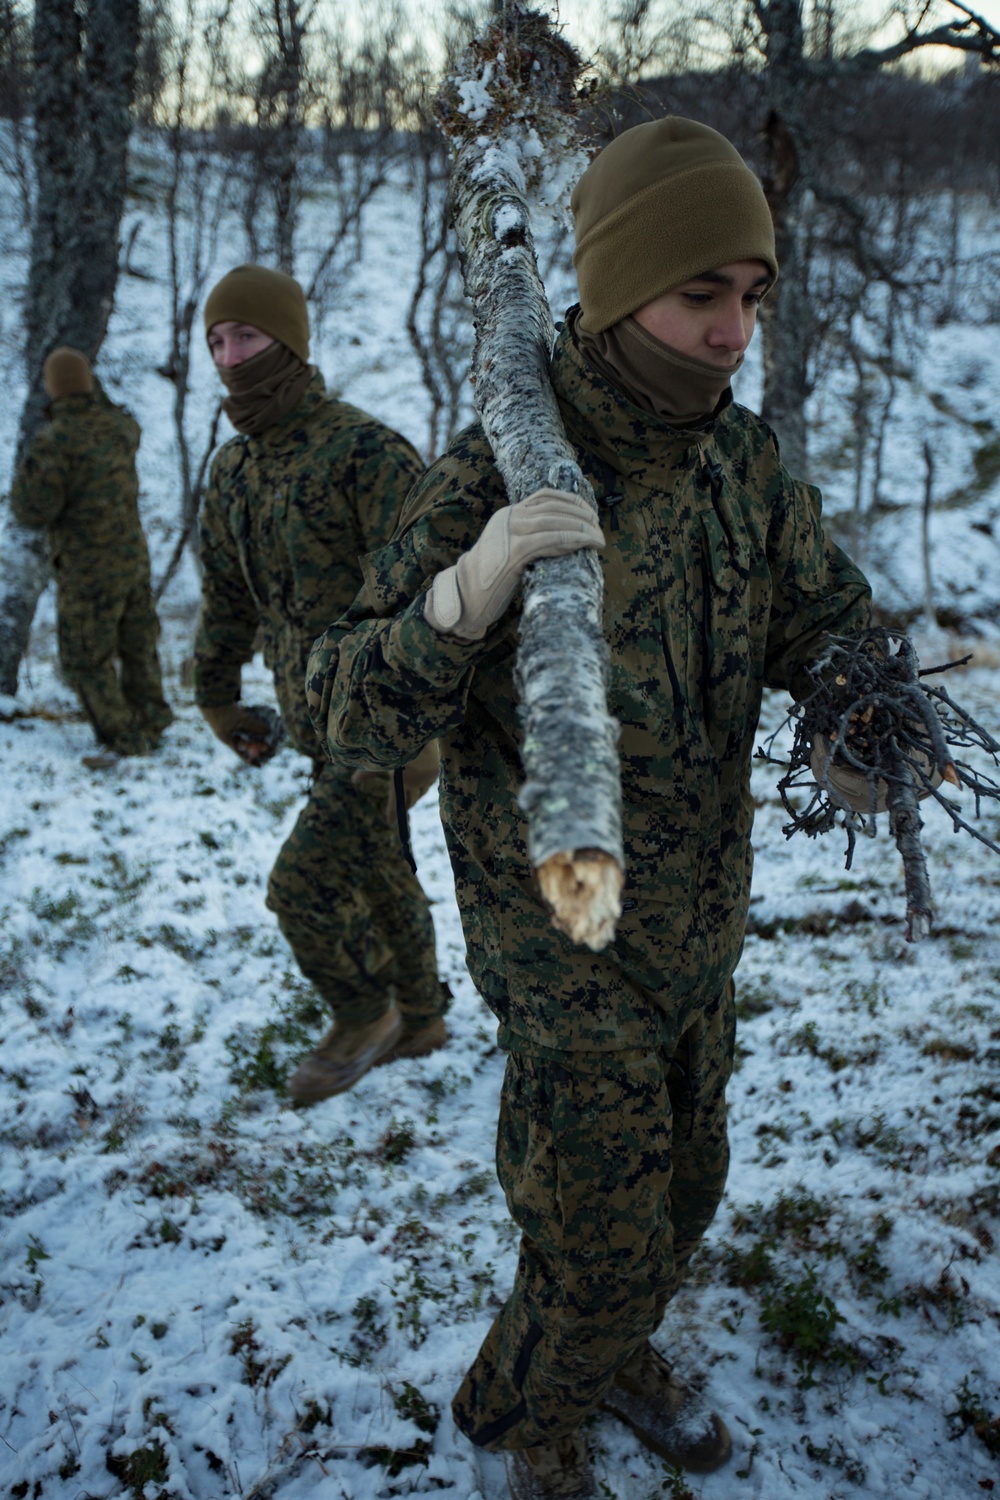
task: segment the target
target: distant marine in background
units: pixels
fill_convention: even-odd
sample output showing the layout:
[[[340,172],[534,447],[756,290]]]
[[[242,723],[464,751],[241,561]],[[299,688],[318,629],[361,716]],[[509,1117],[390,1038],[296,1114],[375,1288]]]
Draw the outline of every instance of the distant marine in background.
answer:
[[[155,748],[174,716],[164,697],[157,647],[159,624],[152,595],[149,554],[138,511],[138,480],[135,460],[141,434],[134,416],[108,398],[83,352],[63,346],[50,353],[42,369],[51,418],[34,438],[14,480],[11,495],[12,512],[21,524],[46,529],[56,583],[59,659],[63,678],[76,693],[108,758],[92,757],[88,763],[105,764],[116,756],[144,754]]]

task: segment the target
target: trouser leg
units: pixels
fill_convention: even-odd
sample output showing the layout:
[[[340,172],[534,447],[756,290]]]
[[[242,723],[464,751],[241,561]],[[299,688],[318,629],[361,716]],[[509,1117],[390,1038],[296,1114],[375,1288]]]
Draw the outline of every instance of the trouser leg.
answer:
[[[670,1193],[671,1236],[673,1252],[671,1273],[663,1279],[657,1299],[657,1325],[685,1276],[690,1259],[711,1223],[723,1196],[729,1165],[726,1089],[732,1073],[735,1037],[735,989],[731,980],[719,997],[689,1025],[674,1052],[667,1075],[672,1107],[672,1175]]]
[[[129,748],[137,732],[135,717],[123,693],[115,663],[119,624],[125,602],[120,598],[84,598],[60,589],[57,600],[59,659],[63,677],[79,698],[99,741],[114,747]]]
[[[688,1082],[665,1053],[567,1054],[557,1063],[512,1052],[505,1077],[498,1134],[498,1169],[512,1215],[523,1231],[515,1284],[452,1404],[458,1425],[477,1444],[491,1448],[526,1448],[574,1430],[603,1397],[618,1370],[654,1330],[719,1202],[725,1177],[725,1082],[731,1066],[731,1028],[724,1023],[724,1002],[680,1040],[680,1062],[695,1085],[695,1115],[691,1120]]]
[[[173,721],[173,714],[164,697],[161,668],[157,647],[159,626],[148,578],[141,578],[128,593],[118,631],[118,652],[121,663],[121,685],[123,694],[141,725],[155,735],[159,734]]]
[[[355,788],[324,767],[314,783],[308,799],[270,875],[267,899],[302,971],[330,1007],[338,1021],[350,1026],[365,1025],[384,1011],[392,993],[407,1026],[415,1030],[444,1011],[446,993],[438,977],[433,926],[426,897],[405,861],[396,836],[385,826],[384,793],[378,786]]]

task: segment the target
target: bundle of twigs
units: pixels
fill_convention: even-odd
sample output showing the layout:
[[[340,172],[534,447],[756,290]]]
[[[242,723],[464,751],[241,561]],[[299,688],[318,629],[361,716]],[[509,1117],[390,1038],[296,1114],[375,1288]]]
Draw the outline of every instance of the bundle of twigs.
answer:
[[[946,809],[955,830],[965,831],[1000,855],[1000,847],[967,819],[958,805],[941,790],[947,785],[972,792],[978,819],[983,800],[1000,801],[1000,783],[965,760],[964,751],[981,751],[1000,767],[1000,743],[938,684],[926,680],[967,662],[969,658],[921,670],[913,644],[899,632],[873,627],[850,638],[830,637],[827,650],[810,674],[814,690],[794,706],[790,715],[757,753],[786,769],[777,787],[790,820],[783,830],[788,837],[800,831],[814,837],[839,824],[847,830],[847,869],[851,867],[858,830],[875,835],[877,811],[887,809],[892,833],[903,861],[907,903],[907,941],[917,942],[929,933],[932,916],[929,882],[920,835],[919,799],[931,795]],[[838,766],[849,768],[868,784],[868,807],[861,813],[847,804],[831,780],[830,771]],[[787,724],[794,729],[793,747],[786,762],[773,755],[774,741]]]

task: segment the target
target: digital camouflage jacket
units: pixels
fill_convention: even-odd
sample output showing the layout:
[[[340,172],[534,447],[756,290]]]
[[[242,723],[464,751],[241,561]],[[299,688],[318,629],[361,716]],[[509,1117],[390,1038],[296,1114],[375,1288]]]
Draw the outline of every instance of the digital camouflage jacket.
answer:
[[[515,604],[481,642],[438,636],[425,621],[423,605],[428,582],[472,544],[506,495],[481,428],[466,429],[410,495],[396,539],[364,560],[366,589],[352,610],[317,642],[309,666],[310,710],[340,764],[399,764],[435,735],[442,747],[441,800],[474,979],[501,1020],[501,1044],[517,1038],[542,1048],[592,1050],[668,1044],[695,1008],[715,1000],[736,966],[744,934],[751,868],[751,757],[764,684],[793,691],[802,669],[822,652],[824,633],[856,630],[867,622],[871,595],[863,575],[823,534],[818,490],[792,479],[781,464],[773,432],[756,416],[733,403],[703,430],[679,431],[635,408],[584,361],[564,328],[554,354],[553,379],[566,429],[600,500],[607,544],[603,553],[605,630],[611,654],[610,710],[619,721],[626,865],[625,909],[614,943],[601,955],[586,954],[553,930],[537,893],[526,856],[524,820],[518,808],[520,727],[512,675],[519,617]]]
[[[278,703],[290,740],[301,752],[316,758],[324,753],[309,718],[305,696],[305,670],[314,637],[347,609],[363,584],[359,556],[384,544],[394,531],[406,494],[424,468],[411,444],[377,420],[349,404],[327,396],[322,376],[316,373],[293,411],[255,438],[237,437],[225,443],[214,457],[201,518],[202,610],[195,650],[195,692],[198,705],[219,706],[240,700],[241,665],[251,658],[258,622],[263,628],[264,659],[273,672]]]
[[[93,394],[74,394],[50,402],[50,421],[35,435],[10,490],[13,514],[21,524],[47,529],[52,562],[61,591],[112,592],[115,582],[130,586],[149,573],[149,555],[139,516],[135,457],[140,439],[140,426],[129,412],[111,402],[95,378]]]

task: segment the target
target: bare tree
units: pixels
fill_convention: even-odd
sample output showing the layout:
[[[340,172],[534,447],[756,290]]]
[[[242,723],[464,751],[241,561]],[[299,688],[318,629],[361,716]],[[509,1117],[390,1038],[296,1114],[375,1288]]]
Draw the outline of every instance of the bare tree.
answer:
[[[775,223],[777,255],[783,273],[766,303],[763,321],[765,386],[762,414],[777,430],[786,462],[794,472],[805,472],[807,461],[805,407],[808,390],[807,368],[814,310],[809,294],[805,247],[809,218],[818,206],[834,215],[844,250],[869,279],[893,284],[899,277],[885,263],[863,199],[839,187],[830,168],[831,142],[816,129],[816,87],[826,84],[842,89],[858,88],[875,71],[927,47],[945,47],[979,56],[987,63],[1000,63],[1000,32],[958,0],[945,0],[944,7],[922,4],[912,21],[901,8],[902,37],[881,49],[863,46],[840,53],[832,52],[832,23],[827,15],[825,39],[818,53],[809,49],[801,0],[750,0],[756,27],[755,43],[765,63],[762,74],[766,159],[764,182]],[[943,13],[937,25],[932,20],[935,8]]]
[[[306,293],[321,319],[346,267],[362,258],[366,212],[378,192],[385,186],[394,167],[404,158],[406,148],[400,133],[412,122],[415,93],[425,65],[419,46],[408,43],[400,9],[391,4],[354,16],[364,24],[360,36],[341,21],[321,30],[313,59],[323,83],[321,90],[321,158],[325,183],[331,188]]]
[[[252,258],[274,258],[286,273],[294,273],[295,241],[301,206],[301,170],[308,119],[322,91],[311,54],[318,22],[318,0],[224,0],[205,32],[213,74],[227,102],[220,114],[220,145],[230,152],[242,175],[242,216]]]
[[[168,563],[154,590],[159,599],[173,578],[194,535],[211,452],[216,443],[222,403],[217,404],[197,458],[188,425],[192,332],[208,275],[214,263],[227,199],[210,135],[197,126],[208,104],[197,84],[198,67],[197,46],[199,29],[196,0],[186,0],[182,16],[173,21],[162,51],[171,79],[171,110],[166,129],[169,169],[165,192],[170,292],[170,346],[166,360],[157,369],[173,386],[173,417],[180,486],[180,525]]]
[[[32,198],[29,143],[27,129],[31,92],[31,27],[26,7],[15,0],[0,0],[0,139],[0,168],[16,183],[23,224],[27,226],[30,222]]]
[[[139,26],[139,0],[36,0],[33,37],[35,202],[33,207],[31,254],[25,310],[25,353],[28,394],[20,425],[17,459],[43,419],[45,399],[41,381],[42,364],[53,347],[69,343],[95,359],[106,332],[118,276],[120,226],[125,194],[125,174]],[[13,693],[37,601],[49,573],[44,533],[19,527],[7,511],[0,548],[0,692]]]

